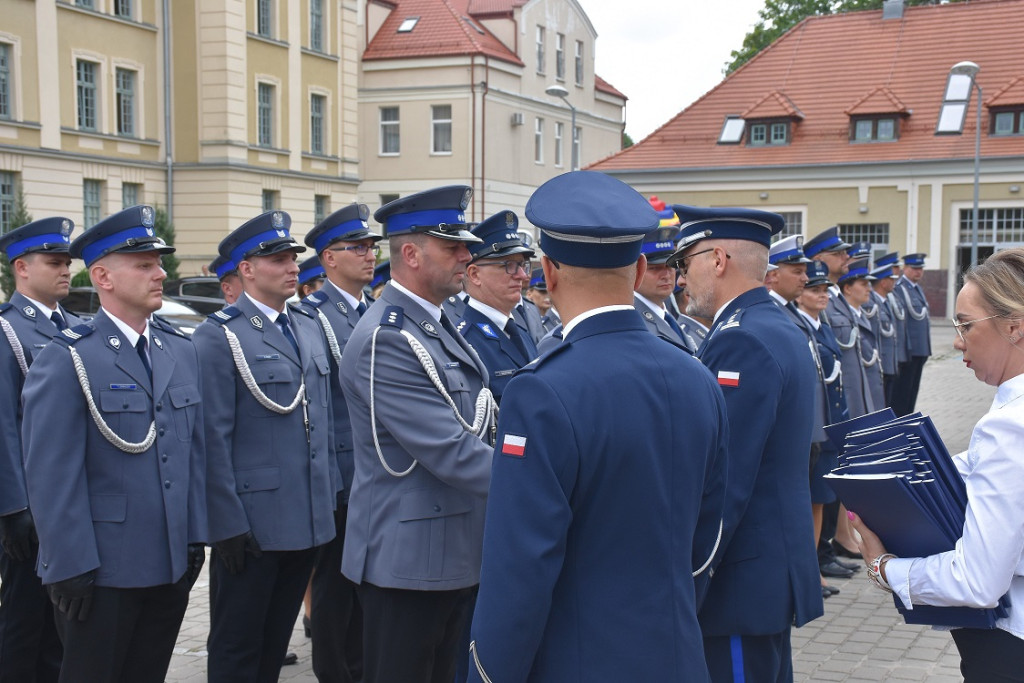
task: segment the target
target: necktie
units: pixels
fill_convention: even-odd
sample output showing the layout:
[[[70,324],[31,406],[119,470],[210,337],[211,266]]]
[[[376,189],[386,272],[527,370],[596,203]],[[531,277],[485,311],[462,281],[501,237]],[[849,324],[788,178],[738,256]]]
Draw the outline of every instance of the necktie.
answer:
[[[518,326],[512,318],[508,318],[504,330],[512,342],[522,355],[525,362],[531,360],[531,354],[526,345],[521,332]]]
[[[135,347],[142,363],[151,382],[152,382],[152,369],[147,350],[147,340],[144,335],[139,337]]]
[[[282,313],[277,317],[276,322],[280,327],[283,334],[295,351],[297,358],[299,355],[299,348],[296,340],[291,330],[289,323],[289,319],[287,315]]]
[[[457,342],[461,337],[461,336],[452,323],[446,314],[442,311],[440,318],[440,323],[443,329],[445,329]]]
[[[56,310],[51,314],[50,318],[53,323],[57,328],[58,332],[63,331],[67,327],[62,315]]]
[[[362,300],[357,304],[356,310],[360,318],[366,312],[367,308],[366,304]]]
[[[681,341],[686,342],[685,336],[681,328],[673,317],[666,311],[664,314],[664,319],[677,335]]]

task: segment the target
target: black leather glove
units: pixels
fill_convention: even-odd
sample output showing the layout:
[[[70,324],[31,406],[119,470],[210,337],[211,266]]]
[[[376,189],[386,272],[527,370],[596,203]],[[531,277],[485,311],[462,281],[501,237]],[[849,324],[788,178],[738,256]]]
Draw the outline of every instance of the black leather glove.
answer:
[[[7,555],[15,561],[24,562],[31,559],[33,552],[33,548],[38,542],[30,510],[27,509],[0,517],[0,544]]]
[[[84,621],[89,617],[95,584],[96,569],[83,574],[48,585],[47,588],[52,602],[63,615],[70,621],[77,620]]]
[[[188,585],[190,591],[196,582],[205,563],[206,556],[205,551],[205,546],[202,544],[191,544],[188,546],[187,559],[187,567],[183,578]]]
[[[214,546],[230,574],[235,575],[240,574],[245,568],[245,554],[248,553],[257,558],[262,557],[262,552],[251,530],[237,536],[215,542]]]

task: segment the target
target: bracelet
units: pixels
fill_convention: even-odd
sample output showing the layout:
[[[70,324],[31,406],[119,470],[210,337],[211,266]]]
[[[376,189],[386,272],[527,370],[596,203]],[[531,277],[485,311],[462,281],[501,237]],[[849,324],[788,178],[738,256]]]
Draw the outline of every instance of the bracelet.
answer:
[[[891,593],[893,592],[892,588],[887,581],[882,575],[881,571],[884,564],[890,559],[895,559],[897,556],[891,553],[884,553],[870,561],[867,565],[868,576],[875,585],[884,590]]]

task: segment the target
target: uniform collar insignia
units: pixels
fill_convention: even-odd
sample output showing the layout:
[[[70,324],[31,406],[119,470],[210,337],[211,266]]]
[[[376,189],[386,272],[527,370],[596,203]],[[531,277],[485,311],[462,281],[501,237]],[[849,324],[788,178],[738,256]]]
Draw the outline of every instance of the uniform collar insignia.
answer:
[[[652,321],[654,320],[654,316],[652,312],[650,311],[645,311],[644,310],[643,315],[647,320]]]
[[[119,350],[121,343],[120,338],[116,335],[110,335],[107,339],[109,345],[115,350]]]
[[[262,330],[263,326],[263,322],[261,317],[257,315],[250,317],[250,321],[254,328]]]
[[[23,309],[24,312],[28,317],[32,318],[36,317],[36,311],[34,307],[30,305],[26,305]]]
[[[153,334],[152,339],[152,340],[154,344],[157,348],[162,349],[162,342],[159,338],[154,335]]]
[[[431,322],[427,321],[423,321],[420,325],[427,333],[433,336],[439,336],[438,332],[435,326]]]
[[[342,313],[346,315],[348,314],[348,310],[344,302],[340,301],[338,303],[337,301],[337,306]]]

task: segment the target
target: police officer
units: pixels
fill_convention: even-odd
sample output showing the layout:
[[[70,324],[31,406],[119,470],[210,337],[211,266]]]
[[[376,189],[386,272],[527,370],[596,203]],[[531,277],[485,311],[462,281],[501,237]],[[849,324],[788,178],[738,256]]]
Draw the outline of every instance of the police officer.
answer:
[[[905,307],[906,325],[909,342],[909,357],[894,390],[892,407],[897,416],[903,416],[914,412],[923,369],[924,365],[931,353],[930,338],[930,311],[920,283],[927,254],[917,253],[905,255],[903,273],[897,282],[894,291],[895,296],[901,299]]]
[[[342,572],[357,585],[364,614],[364,682],[449,683],[454,677],[457,643],[468,617],[478,581],[485,498],[490,476],[494,406],[487,384],[488,370],[441,309],[442,302],[460,291],[471,256],[466,244],[481,241],[466,229],[464,212],[472,192],[467,186],[447,186],[410,195],[382,206],[373,217],[386,226],[390,246],[392,279],[356,326],[341,361],[342,385],[352,421],[355,470],[350,496]]]
[[[532,270],[526,297],[536,305],[541,315],[541,321],[546,334],[562,323],[561,319],[548,294],[542,268],[538,267]]]
[[[298,308],[285,306],[297,283],[296,253],[306,250],[289,235],[290,217],[281,210],[262,213],[230,233],[219,245],[220,254],[236,264],[244,292],[235,303],[211,315],[192,335],[204,373],[204,405],[209,471],[208,490],[210,534],[219,561],[211,562],[211,582],[218,586],[211,599],[208,675],[209,681],[277,681],[288,641],[313,565],[315,549],[333,539],[336,483],[329,385],[330,361],[319,325]]]
[[[390,261],[386,260],[379,263],[374,269],[373,277],[368,286],[372,300],[374,300],[379,297],[380,292],[390,279]]]
[[[900,266],[900,258],[898,252],[893,252],[882,257],[875,265],[888,265],[891,269],[891,278],[892,286],[886,298],[895,326],[897,369],[895,379],[887,389],[887,404],[893,407],[900,375],[905,373],[906,364],[910,357],[910,341],[907,322],[906,303],[900,291],[896,289],[895,284],[899,279],[902,273]]]
[[[38,544],[26,493],[22,451],[20,403],[25,374],[33,359],[61,329],[82,323],[79,319],[62,308],[59,303],[69,292],[71,259],[68,253],[73,222],[68,218],[54,217],[28,223],[0,237],[0,248],[6,253],[13,272],[15,290],[8,303],[0,305],[0,347],[4,355],[5,380],[0,385],[0,549],[0,682],[56,681],[60,667],[62,648],[56,632],[50,600],[35,571]]]
[[[489,371],[489,386],[495,399],[499,402],[504,388],[515,372],[535,358],[538,353],[532,338],[516,324],[511,311],[519,303],[522,284],[529,278],[530,259],[536,252],[524,245],[518,234],[518,219],[512,211],[501,211],[473,228],[472,233],[483,241],[469,244],[469,249],[474,258],[467,267],[465,286],[469,299],[462,319],[456,328],[473,347]]]
[[[234,303],[242,293],[241,282],[237,270],[237,265],[230,260],[218,254],[209,266],[209,271],[215,274],[219,281],[221,290],[226,303],[230,305]]]
[[[472,630],[470,681],[706,681],[707,672],[699,639],[693,573],[703,575],[719,534],[728,430],[723,399],[710,373],[682,349],[654,338],[631,303],[645,264],[640,243],[659,218],[643,197],[617,179],[596,172],[580,171],[559,176],[541,186],[527,203],[526,217],[540,228],[544,270],[550,293],[566,321],[564,342],[516,375],[504,397],[488,506],[481,585]]]
[[[875,279],[868,271],[868,259],[860,259],[849,264],[848,272],[839,278],[840,296],[830,300],[827,310],[828,319],[842,351],[842,362],[845,390],[850,417],[856,417],[884,408],[885,404],[878,344],[871,322],[863,312],[862,307],[869,301],[871,292],[870,282]]]
[[[871,274],[876,279],[871,282],[872,291],[870,300],[863,308],[864,314],[875,323],[876,338],[878,342],[882,368],[885,406],[891,405],[893,391],[899,367],[899,353],[902,340],[890,305],[888,296],[893,290],[897,277],[893,273],[892,265],[899,256],[894,253],[885,255],[877,260]]]
[[[838,226],[833,226],[819,233],[812,238],[805,241],[803,248],[805,256],[812,260],[818,260],[824,263],[828,269],[828,276],[832,285],[829,290],[832,297],[838,296],[839,292],[837,285],[838,279],[847,272],[850,259],[847,250],[852,246],[841,239]]]
[[[695,353],[699,344],[693,337],[685,333],[666,304],[675,288],[676,269],[665,264],[675,250],[675,240],[679,232],[678,226],[657,227],[646,235],[642,242],[641,251],[647,260],[647,268],[637,286],[634,298],[634,305],[641,314],[652,333],[683,347],[691,353]]]
[[[673,292],[673,296],[678,312],[677,321],[683,331],[694,339],[698,345],[698,349],[706,337],[711,319],[699,320],[691,316],[688,310],[690,298],[686,286],[686,276],[678,271],[676,286]]]
[[[780,215],[756,210],[722,208],[708,209],[678,205],[674,209],[681,222],[681,239],[669,265],[678,265],[686,276],[691,298],[690,306],[699,316],[715,318],[713,325],[698,356],[722,385],[730,420],[729,473],[722,542],[706,598],[699,613],[709,670],[713,681],[773,681],[792,679],[790,630],[822,615],[823,607],[813,549],[808,541],[813,531],[807,476],[813,420],[806,401],[814,392],[815,373],[808,361],[806,338],[763,288],[771,236],[781,231],[785,223]]]
[[[65,330],[37,356],[27,376],[23,393],[25,469],[29,500],[44,502],[33,507],[40,545],[37,569],[57,608],[64,649],[60,681],[163,681],[188,601],[188,593],[202,567],[207,528],[201,387],[198,358],[188,339],[149,317],[162,303],[161,255],[175,251],[154,234],[154,209],[138,205],[100,221],[70,244],[70,256],[84,259],[102,306],[92,321]]]
[[[305,259],[299,263],[299,271],[296,295],[301,298],[303,298],[319,290],[325,282],[326,277],[324,269],[319,260],[316,254]]]
[[[376,258],[380,251],[378,243],[384,237],[368,229],[369,208],[363,204],[353,203],[327,216],[306,235],[305,242],[318,256],[326,275],[326,281],[320,290],[305,298],[302,304],[319,322],[327,339],[330,352],[334,442],[337,466],[336,537],[318,552],[312,585],[312,614],[311,618],[313,669],[320,683],[349,683],[360,678],[362,665],[362,615],[354,584],[340,572],[350,491],[354,472],[352,431],[348,408],[340,382],[340,362],[348,340],[369,303],[362,290],[373,280]]]

